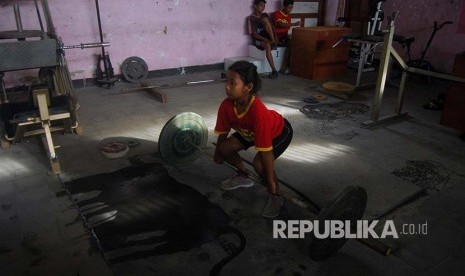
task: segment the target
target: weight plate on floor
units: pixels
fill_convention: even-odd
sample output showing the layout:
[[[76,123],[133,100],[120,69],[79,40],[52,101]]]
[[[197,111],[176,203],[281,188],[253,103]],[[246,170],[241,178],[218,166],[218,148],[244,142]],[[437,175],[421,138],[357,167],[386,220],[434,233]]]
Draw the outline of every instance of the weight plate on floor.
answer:
[[[326,82],[324,83],[323,83],[322,87],[328,90],[341,93],[350,93],[354,91],[355,90],[355,86],[348,83],[342,82]]]
[[[201,116],[195,113],[189,112],[185,112],[172,117],[164,126],[159,136],[158,145],[159,152],[164,162],[170,165],[178,167],[190,164],[198,158],[202,153],[199,147],[203,148],[206,146],[208,138],[208,130],[205,122]]]
[[[319,227],[319,232],[320,234],[331,229],[325,229],[325,221],[336,220],[342,221],[343,223],[347,220],[351,221],[350,226],[351,226],[350,233],[356,233],[356,221],[362,219],[367,203],[367,194],[363,187],[348,186],[331,200],[321,211],[318,215]],[[310,256],[313,260],[318,261],[325,260],[337,252],[344,244],[348,240],[345,238],[328,238],[322,239],[316,238],[312,233],[309,243],[309,250]],[[345,229],[343,230],[347,231],[350,229]]]
[[[148,74],[148,67],[145,61],[141,58],[136,56],[132,56],[124,60],[121,66],[121,70],[124,77],[128,82],[135,83],[139,83],[147,78]]]
[[[111,159],[118,158],[124,156],[128,153],[129,149],[129,148],[125,143],[119,142],[110,142],[100,147],[102,154],[106,157]]]

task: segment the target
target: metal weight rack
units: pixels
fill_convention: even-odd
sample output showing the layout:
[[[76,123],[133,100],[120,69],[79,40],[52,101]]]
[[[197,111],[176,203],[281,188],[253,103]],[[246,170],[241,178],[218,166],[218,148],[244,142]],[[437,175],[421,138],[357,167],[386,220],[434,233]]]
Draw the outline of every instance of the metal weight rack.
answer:
[[[0,113],[3,124],[0,128],[2,148],[8,148],[10,144],[20,142],[25,138],[33,136],[41,136],[51,165],[51,173],[55,174],[61,171],[55,146],[52,139],[52,132],[62,132],[82,134],[82,128],[79,122],[77,110],[79,106],[75,93],[65,56],[65,49],[105,47],[109,46],[108,42],[90,43],[83,43],[79,45],[65,46],[61,39],[57,36],[47,0],[33,0],[39,23],[40,30],[23,30],[20,8],[19,3],[13,2],[14,17],[17,29],[13,30],[0,31],[0,92],[1,96]],[[30,85],[28,91],[28,100],[24,101],[9,98],[3,80],[4,72],[18,71],[28,69],[39,69],[37,86]]]

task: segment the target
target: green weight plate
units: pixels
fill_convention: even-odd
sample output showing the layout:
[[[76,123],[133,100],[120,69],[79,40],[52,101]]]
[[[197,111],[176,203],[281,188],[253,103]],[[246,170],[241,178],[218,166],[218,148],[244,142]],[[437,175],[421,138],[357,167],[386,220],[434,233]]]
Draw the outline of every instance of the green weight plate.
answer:
[[[202,152],[199,148],[203,148],[206,146],[208,139],[208,130],[205,122],[201,116],[195,113],[189,112],[185,112],[172,117],[164,126],[159,136],[158,145],[159,152],[164,162],[170,165],[178,167],[188,165],[197,159]]]
[[[351,233],[355,233],[356,225],[356,221],[362,219],[367,203],[367,196],[366,192],[362,187],[354,186],[348,186],[338,194],[322,209],[318,215],[320,233],[324,233],[324,220],[338,220],[342,221],[351,220]],[[312,235],[309,241],[309,252],[312,259],[316,261],[321,261],[328,258],[334,254],[344,245],[347,240],[346,238],[332,238],[319,239]]]

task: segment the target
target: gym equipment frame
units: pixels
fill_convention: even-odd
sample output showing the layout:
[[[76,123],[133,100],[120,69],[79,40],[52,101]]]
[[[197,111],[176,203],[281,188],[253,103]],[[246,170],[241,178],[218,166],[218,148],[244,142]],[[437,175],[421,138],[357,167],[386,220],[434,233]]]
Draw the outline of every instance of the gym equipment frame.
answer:
[[[400,118],[406,117],[407,112],[402,112],[404,101],[406,81],[409,73],[419,74],[435,78],[439,78],[452,81],[461,82],[465,82],[465,78],[458,77],[446,74],[429,71],[409,66],[406,63],[392,46],[395,28],[394,24],[398,11],[395,11],[389,21],[389,28],[385,31],[383,48],[375,91],[375,95],[370,120],[363,122],[361,126],[367,128]],[[391,54],[398,63],[399,63],[403,70],[398,93],[397,102],[394,114],[380,118],[380,111],[387,78]]]
[[[41,30],[24,30],[22,24],[19,3],[13,3],[15,20],[17,29],[9,31],[0,31],[0,87],[3,100],[0,106],[5,114],[2,119],[5,129],[0,129],[1,135],[1,148],[8,148],[10,144],[19,142],[24,138],[41,134],[51,165],[51,173],[56,174],[61,171],[51,133],[57,131],[62,131],[70,133],[82,134],[82,128],[78,121],[77,109],[79,108],[67,63],[63,53],[65,49],[105,47],[109,46],[108,42],[92,43],[83,43],[79,45],[65,46],[57,35],[55,29],[47,0],[40,0],[40,6],[38,0],[33,0]],[[7,95],[3,80],[4,72],[25,70],[28,69],[40,69],[38,79],[41,83],[40,88],[32,91],[32,98],[34,102],[10,102]],[[41,9],[46,23],[42,21]],[[27,92],[31,92],[32,83]]]

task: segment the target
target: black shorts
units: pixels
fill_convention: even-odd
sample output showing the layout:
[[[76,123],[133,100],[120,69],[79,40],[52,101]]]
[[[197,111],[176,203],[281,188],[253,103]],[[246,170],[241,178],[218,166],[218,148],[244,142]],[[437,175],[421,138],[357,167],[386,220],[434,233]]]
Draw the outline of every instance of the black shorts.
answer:
[[[273,147],[273,153],[276,160],[285,150],[286,150],[290,143],[292,139],[293,135],[293,131],[292,127],[289,122],[285,119],[284,120],[284,126],[282,131],[280,135],[273,139],[272,143]],[[250,147],[254,146],[254,142],[245,140],[238,132],[231,134],[243,145],[244,149],[245,150],[246,150]]]
[[[253,43],[258,49],[262,50],[266,49],[261,45],[262,41],[259,40],[253,39]],[[271,40],[271,39],[266,31],[262,32],[259,35],[269,40]]]
[[[290,45],[290,40],[289,35],[288,37],[287,35],[283,37],[278,40],[278,46],[285,47],[289,47]]]

